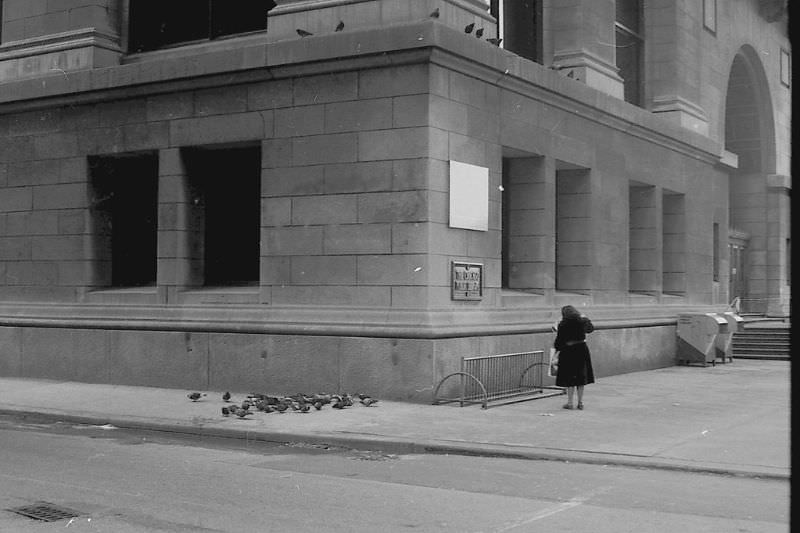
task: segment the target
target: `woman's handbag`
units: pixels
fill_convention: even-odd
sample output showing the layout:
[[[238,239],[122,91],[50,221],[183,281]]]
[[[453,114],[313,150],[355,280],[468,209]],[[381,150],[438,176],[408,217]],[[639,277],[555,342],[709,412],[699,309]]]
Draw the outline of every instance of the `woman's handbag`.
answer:
[[[559,351],[554,348],[550,348],[550,355],[548,369],[548,377],[556,377],[558,372],[559,355]]]

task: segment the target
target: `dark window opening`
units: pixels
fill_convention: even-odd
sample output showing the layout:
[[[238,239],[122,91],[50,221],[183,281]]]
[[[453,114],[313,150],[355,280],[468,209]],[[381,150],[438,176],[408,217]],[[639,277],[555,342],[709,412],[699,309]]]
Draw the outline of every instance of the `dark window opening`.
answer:
[[[787,238],[785,242],[786,251],[786,285],[791,285],[791,239]]]
[[[720,227],[718,223],[714,223],[713,228],[712,243],[713,241],[712,262],[713,281],[718,282],[720,279],[720,249],[719,251],[720,243]]]
[[[641,30],[642,26],[642,15],[641,2],[637,0],[616,0],[616,29],[615,33],[616,39],[616,65],[624,84],[624,100],[635,105],[641,105],[642,99],[643,79],[642,81],[644,40]]]
[[[261,158],[260,147],[247,147],[234,148],[186,149],[185,159],[194,203],[201,207],[202,237],[203,286],[231,286],[256,284],[259,279],[260,245],[260,188]]]
[[[275,0],[171,0],[160,2],[153,0],[131,0],[130,9],[130,52],[139,52],[152,50],[167,46],[267,29],[268,12],[276,6]]]
[[[511,210],[510,201],[511,183],[509,171],[509,160],[503,157],[502,172],[502,189],[503,193],[501,207],[501,288],[510,288],[510,270],[512,266],[510,253],[511,237]]]
[[[152,286],[156,284],[157,260],[157,215],[158,159],[155,153],[118,156],[98,156],[89,158],[92,189],[92,200],[91,204],[94,232],[94,250],[96,265],[95,283],[100,286],[125,287]]]
[[[502,47],[518,55],[539,63],[542,63],[542,13],[541,0],[491,0],[490,9],[491,14],[498,22],[498,37],[503,38]]]

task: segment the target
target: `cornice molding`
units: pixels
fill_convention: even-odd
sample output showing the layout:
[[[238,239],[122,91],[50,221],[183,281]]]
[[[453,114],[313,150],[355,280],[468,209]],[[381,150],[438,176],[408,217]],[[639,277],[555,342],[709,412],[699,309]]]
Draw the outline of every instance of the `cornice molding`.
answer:
[[[790,175],[776,174],[769,174],[766,176],[767,182],[767,187],[773,190],[789,192],[792,188],[792,181]]]
[[[195,56],[177,58],[156,54],[152,60],[139,60],[117,66],[70,73],[69,77],[57,75],[0,84],[0,112],[24,111],[54,106],[109,100],[116,98],[163,93],[184,88],[200,88],[303,75],[362,69],[430,61],[478,78],[577,115],[712,164],[719,162],[720,147],[710,139],[677,126],[650,112],[603,93],[578,81],[568,79],[553,70],[476,39],[434,21],[425,21],[297,40],[257,43],[232,49],[228,41],[220,51],[206,47]]]
[[[450,51],[436,48],[432,54],[430,62],[497,85],[502,88],[533,99],[583,118],[588,119],[691,157],[712,164],[719,163],[719,148],[712,140],[674,125],[647,111],[588,87],[578,81],[568,80],[553,70],[521,58],[516,58],[529,64],[525,65],[526,75],[538,70],[535,81],[525,78],[519,67],[502,71],[455,54]],[[570,83],[573,87],[563,87]]]

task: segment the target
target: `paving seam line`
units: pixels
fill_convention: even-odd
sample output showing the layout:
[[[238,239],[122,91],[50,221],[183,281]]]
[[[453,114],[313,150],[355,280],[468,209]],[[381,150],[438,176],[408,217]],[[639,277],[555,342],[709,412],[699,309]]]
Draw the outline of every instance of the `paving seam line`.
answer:
[[[0,414],[16,417],[30,417],[38,420],[57,421],[97,426],[108,424],[120,429],[137,430],[232,439],[242,439],[282,444],[302,443],[363,450],[375,450],[401,454],[448,454],[466,456],[531,460],[540,460],[653,469],[787,481],[791,474],[733,467],[726,468],[699,464],[665,462],[651,457],[619,455],[606,452],[580,452],[533,449],[526,450],[510,449],[501,445],[464,445],[440,444],[433,441],[418,441],[397,437],[378,436],[369,438],[355,434],[344,436],[331,434],[285,433],[239,428],[220,428],[167,422],[139,421],[121,418],[8,409],[0,408]]]

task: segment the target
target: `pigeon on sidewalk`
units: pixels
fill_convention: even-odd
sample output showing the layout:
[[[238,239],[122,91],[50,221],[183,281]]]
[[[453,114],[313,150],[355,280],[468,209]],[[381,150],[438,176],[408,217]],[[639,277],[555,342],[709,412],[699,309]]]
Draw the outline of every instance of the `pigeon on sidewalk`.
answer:
[[[204,393],[197,392],[193,392],[188,394],[187,395],[187,396],[190,400],[194,402],[198,401],[201,397],[205,397],[207,395]]]

